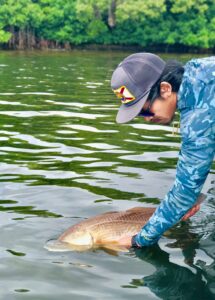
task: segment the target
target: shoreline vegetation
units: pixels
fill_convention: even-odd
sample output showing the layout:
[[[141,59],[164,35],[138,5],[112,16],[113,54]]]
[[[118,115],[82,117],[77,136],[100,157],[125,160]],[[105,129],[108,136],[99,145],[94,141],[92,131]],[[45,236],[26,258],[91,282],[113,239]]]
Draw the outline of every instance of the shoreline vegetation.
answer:
[[[43,0],[1,0],[0,11],[0,48],[3,50],[59,49],[68,50],[79,49],[102,50],[121,50],[126,49],[150,51],[187,53],[215,53],[215,0],[148,0],[144,1],[140,0],[96,0]]]

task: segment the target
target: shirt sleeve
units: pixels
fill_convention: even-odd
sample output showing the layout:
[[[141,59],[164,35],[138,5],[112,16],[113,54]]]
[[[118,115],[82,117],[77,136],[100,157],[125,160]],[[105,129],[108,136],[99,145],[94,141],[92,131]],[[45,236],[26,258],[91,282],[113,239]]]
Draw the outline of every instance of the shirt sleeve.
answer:
[[[176,174],[176,178],[173,186],[147,223],[135,237],[135,242],[139,247],[153,245],[161,236],[164,232],[178,222],[182,217],[194,204],[201,191],[203,185],[210,170],[213,161],[215,149],[215,124],[214,120],[215,110],[211,111],[208,109],[194,109],[184,114],[182,136],[182,145],[177,166]]]

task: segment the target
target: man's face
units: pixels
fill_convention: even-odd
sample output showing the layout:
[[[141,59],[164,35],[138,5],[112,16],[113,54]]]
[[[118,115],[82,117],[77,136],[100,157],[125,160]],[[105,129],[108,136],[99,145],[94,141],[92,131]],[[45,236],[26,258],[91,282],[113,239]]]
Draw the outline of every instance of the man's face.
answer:
[[[156,98],[150,108],[150,112],[154,115],[152,116],[144,116],[145,121],[161,124],[170,124],[174,117],[176,109],[176,103],[169,101],[166,100],[168,99],[163,99],[159,97],[160,98]],[[149,106],[149,102],[147,100],[146,105],[147,108]],[[143,110],[145,108],[145,104],[144,106]]]
[[[150,116],[144,116],[145,121],[161,124],[170,124],[174,117],[177,105],[177,94],[174,92],[172,92],[172,88],[170,84],[166,82],[162,82],[160,85],[160,97],[156,98],[153,102],[151,106],[150,105],[150,101],[146,101],[146,102],[143,107],[143,111],[147,111],[153,115]]]

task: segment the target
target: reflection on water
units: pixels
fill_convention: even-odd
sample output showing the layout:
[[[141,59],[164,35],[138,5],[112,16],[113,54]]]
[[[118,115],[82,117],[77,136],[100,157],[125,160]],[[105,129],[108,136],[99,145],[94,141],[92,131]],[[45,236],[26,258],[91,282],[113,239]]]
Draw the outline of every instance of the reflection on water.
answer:
[[[125,209],[140,205],[150,206],[158,204],[173,183],[181,135],[172,133],[172,127],[148,124],[139,118],[129,124],[122,125],[114,124],[118,103],[109,86],[111,73],[117,64],[127,53],[74,51],[70,53],[18,53],[14,52],[0,53],[0,176],[1,246],[0,299],[12,297],[23,300],[23,294],[30,295],[31,299],[114,299],[140,299],[144,294],[144,299],[215,299],[214,230],[215,195],[214,188],[214,166],[203,189],[208,196],[199,213],[186,223],[178,225],[170,231],[168,236],[161,240],[158,247],[136,251],[114,257],[100,251],[83,253],[49,253],[42,247],[49,238],[55,238],[65,229],[80,220],[110,210]],[[181,60],[186,61],[188,57],[180,56]]]
[[[156,271],[151,275],[145,276],[142,278],[133,279],[130,284],[136,286],[144,286],[148,288],[160,299],[179,299],[183,300],[196,299],[212,299],[212,294],[209,289],[206,279],[202,270],[198,268],[191,269],[179,265],[170,261],[168,253],[161,250],[159,248],[153,247],[152,249],[136,250],[135,253],[140,259],[154,266]]]

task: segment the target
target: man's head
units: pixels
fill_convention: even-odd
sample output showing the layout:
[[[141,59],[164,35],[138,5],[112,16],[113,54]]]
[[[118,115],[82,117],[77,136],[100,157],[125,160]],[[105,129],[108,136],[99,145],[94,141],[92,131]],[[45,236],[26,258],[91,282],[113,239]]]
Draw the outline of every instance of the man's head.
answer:
[[[143,116],[146,121],[151,121],[157,123],[166,124],[170,123],[175,113],[177,102],[177,94],[182,78],[184,70],[183,66],[178,61],[168,61],[166,64],[159,56],[149,53],[138,53],[129,56],[120,63],[112,75],[111,86],[116,95],[121,99],[121,103],[116,119],[117,123],[124,123],[128,122],[138,115]]]

